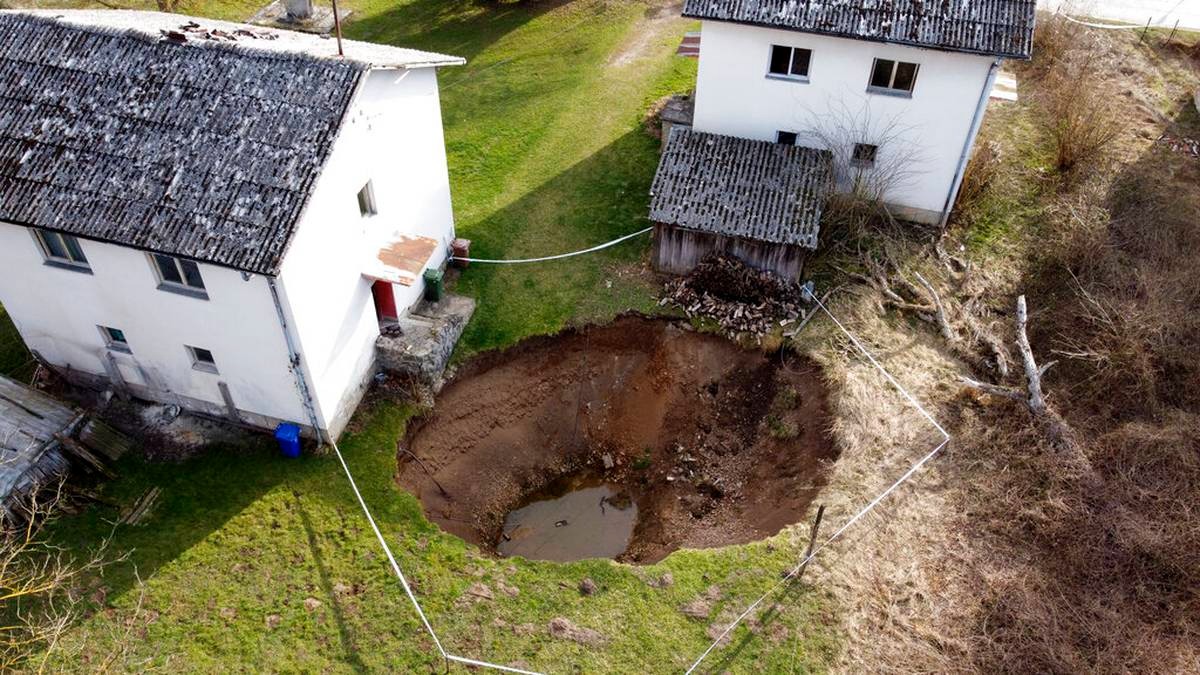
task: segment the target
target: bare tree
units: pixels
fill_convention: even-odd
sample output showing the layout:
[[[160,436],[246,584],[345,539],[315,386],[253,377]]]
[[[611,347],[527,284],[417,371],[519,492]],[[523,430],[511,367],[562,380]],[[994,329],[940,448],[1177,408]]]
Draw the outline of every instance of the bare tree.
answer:
[[[824,218],[826,231],[849,228],[853,231],[860,231],[872,225],[893,224],[895,218],[887,206],[888,197],[909,185],[922,173],[923,157],[919,147],[911,140],[914,136],[914,126],[904,123],[899,116],[883,117],[873,110],[869,98],[854,105],[841,98],[819,111],[809,109],[804,119],[805,127],[798,134],[799,142],[828,150],[832,156],[833,179],[837,194],[832,197]]]
[[[1042,383],[1044,375],[1057,362],[1051,361],[1039,366],[1036,360],[1027,335],[1028,312],[1025,295],[1017,297],[1015,320],[1015,344],[1021,360],[1024,388],[991,384],[964,377],[963,384],[988,394],[1023,402],[1034,417],[1043,427],[1052,446],[1061,452],[1080,469],[1090,474],[1091,467],[1073,429],[1060,414],[1048,405]]]
[[[63,486],[60,482],[53,490],[32,491],[23,507],[20,522],[10,518],[0,522],[0,616],[4,617],[0,630],[0,671],[10,672],[27,664],[30,658],[40,654],[43,662],[52,655],[66,631],[81,614],[86,604],[84,589],[89,581],[111,564],[125,560],[125,556],[110,556],[108,537],[94,550],[75,555],[48,540],[46,528],[60,512],[64,497]]]

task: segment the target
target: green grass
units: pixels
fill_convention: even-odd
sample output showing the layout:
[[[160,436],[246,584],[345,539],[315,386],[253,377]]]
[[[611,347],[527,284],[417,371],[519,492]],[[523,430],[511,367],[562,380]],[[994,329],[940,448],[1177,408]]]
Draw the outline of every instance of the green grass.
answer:
[[[641,119],[650,102],[668,93],[688,90],[694,81],[695,61],[669,55],[689,23],[680,20],[658,25],[648,44],[652,57],[619,66],[608,61],[629,42],[648,9],[642,3],[578,1],[567,3],[537,3],[488,11],[487,5],[418,2],[401,10],[408,16],[436,17],[437,30],[421,31],[420,22],[398,21],[395,10],[362,18],[346,31],[355,38],[401,43],[468,56],[467,68],[442,70],[444,119],[458,233],[472,240],[475,258],[532,258],[586,248],[646,227],[649,184],[657,164],[657,141],[641,130]],[[483,349],[506,346],[528,335],[557,331],[570,322],[604,320],[625,309],[653,310],[652,283],[632,268],[649,250],[646,236],[600,253],[545,264],[512,266],[474,265],[464,272],[454,291],[476,297],[479,307],[460,345],[459,358]]]
[[[214,449],[178,465],[127,459],[118,466],[120,478],[103,486],[103,495],[125,505],[154,485],[163,493],[147,521],[113,531],[113,546],[132,555],[87,590],[97,610],[70,630],[52,666],[91,670],[131,630],[130,652],[119,665],[132,671],[154,666],[195,670],[425,672],[442,666],[360,512],[337,462],[329,456],[282,460],[265,441],[245,447]],[[473,252],[483,257],[535,256],[586,247],[644,227],[648,188],[657,160],[657,142],[639,128],[648,102],[692,84],[696,62],[671,56],[687,21],[656,22],[641,57],[624,66],[610,62],[644,30],[647,7],[640,2],[583,0],[500,5],[424,0],[401,4],[369,0],[353,5],[358,19],[346,27],[349,36],[465,55],[471,63],[442,73],[446,136],[459,233],[474,240]],[[411,412],[398,404],[377,402],[360,411],[357,431],[342,439],[341,447],[374,514],[445,644],[456,653],[556,672],[656,672],[682,669],[709,644],[709,625],[732,617],[772,584],[800,552],[787,534],[747,546],[677,552],[656,566],[638,568],[601,560],[556,564],[491,558],[426,521],[417,500],[394,485],[395,445]],[[546,265],[469,268],[456,287],[481,302],[462,345],[462,354],[503,345],[577,321],[602,320],[626,308],[650,309],[652,285],[638,270],[649,245],[645,238],[594,255]],[[829,667],[837,646],[827,594],[799,586],[755,635],[739,627],[732,647],[714,654],[713,667],[738,672],[812,671]],[[73,550],[85,550],[111,532],[115,509],[98,506],[56,524],[55,538]],[[560,616],[605,635],[605,645],[588,647],[548,636],[548,622]],[[715,583],[722,592],[708,622],[685,617],[678,609]],[[464,590],[476,582],[490,585],[496,599],[473,602]],[[585,598],[575,588],[585,576],[599,584],[599,593]],[[655,589],[644,581],[669,571],[675,584]],[[521,589],[514,598],[499,591],[500,583]]]
[[[3,307],[0,305],[0,375],[11,377],[19,380],[26,381],[31,377],[35,364],[16,329]]]
[[[118,466],[121,478],[105,486],[105,496],[127,504],[152,485],[163,493],[147,521],[115,529],[114,546],[133,552],[130,562],[117,565],[87,593],[104,586],[104,608],[70,631],[52,665],[56,668],[88,667],[116,649],[127,621],[133,621],[134,635],[123,668],[182,666],[188,670],[220,670],[236,662],[246,669],[278,671],[421,670],[437,666],[433,648],[387,564],[336,462],[329,457],[277,458],[266,440],[254,447],[214,449],[189,462],[151,464],[131,458]],[[341,447],[384,534],[418,590],[422,602],[440,636],[454,652],[557,671],[578,667],[585,672],[640,672],[679,669],[706,647],[708,623],[687,618],[677,609],[716,583],[724,593],[712,616],[737,612],[796,559],[790,546],[755,544],[718,550],[678,552],[655,567],[635,568],[601,560],[556,564],[490,558],[425,521],[416,499],[394,487],[394,448],[409,413],[404,407],[383,403],[365,414],[364,431],[344,437]],[[743,627],[736,634],[737,656],[726,665],[732,672],[815,670],[828,665],[836,645],[822,595],[806,587],[792,591],[783,611],[752,640]],[[98,507],[57,524],[56,540],[74,550],[86,550],[112,529],[115,509]],[[546,625],[557,615],[602,632],[608,643],[590,648],[549,637]],[[493,601],[473,601],[464,591],[475,582],[487,584],[497,595]],[[674,585],[654,589],[642,580],[672,571]],[[598,594],[585,598],[575,589],[585,576],[600,586]],[[520,589],[516,598],[499,592],[500,582]],[[312,611],[304,605],[309,597],[322,603]]]

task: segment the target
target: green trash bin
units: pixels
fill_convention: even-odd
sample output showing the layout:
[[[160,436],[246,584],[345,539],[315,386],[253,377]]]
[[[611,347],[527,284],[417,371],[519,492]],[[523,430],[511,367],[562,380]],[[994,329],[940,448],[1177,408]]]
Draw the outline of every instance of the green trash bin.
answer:
[[[441,300],[444,292],[444,274],[442,270],[437,268],[427,268],[423,275],[424,285],[424,298],[429,301],[433,302],[437,302]]]

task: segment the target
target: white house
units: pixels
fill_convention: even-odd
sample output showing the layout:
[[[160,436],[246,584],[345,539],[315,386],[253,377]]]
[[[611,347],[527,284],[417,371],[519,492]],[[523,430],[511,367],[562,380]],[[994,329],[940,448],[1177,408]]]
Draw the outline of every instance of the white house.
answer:
[[[871,185],[900,218],[927,223],[943,223],[953,204],[1001,62],[1007,58],[1027,59],[1030,55],[1037,0],[686,0],[682,15],[703,21],[692,133],[807,146],[829,151],[835,185],[845,191],[855,182]],[[699,209],[711,214],[714,205],[675,204],[672,209],[652,202],[652,220],[685,227]],[[719,209],[728,223],[779,217],[780,212]],[[747,204],[768,204],[793,197],[771,193],[769,188],[744,200]],[[704,171],[706,183],[700,194],[711,193],[720,177]],[[656,184],[655,199],[662,189],[678,194],[688,188],[674,184]]]
[[[345,40],[343,57],[334,39],[155,12],[54,10],[42,12],[0,12],[0,300],[30,349],[44,362],[79,382],[120,387],[138,397],[239,420],[266,428],[287,420],[332,437],[344,427],[374,373],[375,345],[381,326],[420,300],[423,270],[444,264],[454,230],[435,69],[464,63],[462,58]]]

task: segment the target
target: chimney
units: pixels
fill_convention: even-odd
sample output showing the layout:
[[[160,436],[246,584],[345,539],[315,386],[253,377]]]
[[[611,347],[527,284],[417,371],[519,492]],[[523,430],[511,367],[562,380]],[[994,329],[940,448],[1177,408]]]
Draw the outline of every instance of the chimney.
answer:
[[[308,20],[312,17],[313,11],[313,7],[312,0],[285,0],[286,15],[289,20],[298,21]]]

